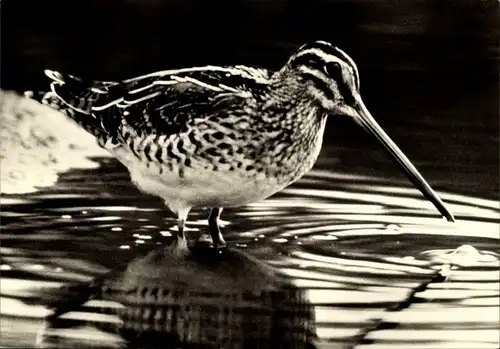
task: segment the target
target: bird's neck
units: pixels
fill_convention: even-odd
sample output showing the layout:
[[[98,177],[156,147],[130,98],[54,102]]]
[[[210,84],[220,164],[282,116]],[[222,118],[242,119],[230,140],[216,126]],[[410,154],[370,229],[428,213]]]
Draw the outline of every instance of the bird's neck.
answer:
[[[289,128],[294,130],[299,134],[317,131],[317,127],[324,120],[326,113],[318,102],[311,96],[307,86],[293,71],[287,70],[282,70],[274,74],[271,79],[268,102],[263,105],[267,108],[275,112],[266,114],[271,115],[281,115],[280,122],[280,127],[285,129]]]
[[[298,179],[312,167],[317,158],[321,148],[323,132],[325,125],[324,113],[321,107],[309,94],[306,87],[295,76],[274,76],[263,104],[263,109],[259,111],[259,121],[264,123],[262,128],[266,130],[271,147],[266,148],[266,154],[259,158],[261,162],[276,164],[271,168],[269,176],[278,176],[280,185],[287,185]]]

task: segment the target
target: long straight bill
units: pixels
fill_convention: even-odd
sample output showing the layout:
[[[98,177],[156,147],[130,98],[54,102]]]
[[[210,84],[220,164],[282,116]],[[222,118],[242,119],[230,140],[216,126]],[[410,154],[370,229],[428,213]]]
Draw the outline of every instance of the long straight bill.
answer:
[[[409,179],[439,211],[449,222],[454,222],[455,220],[453,215],[446,207],[442,201],[413,165],[410,161],[373,118],[365,106],[360,97],[358,97],[355,109],[358,115],[354,120],[359,124],[368,132],[376,137],[381,142],[384,147],[400,165]]]

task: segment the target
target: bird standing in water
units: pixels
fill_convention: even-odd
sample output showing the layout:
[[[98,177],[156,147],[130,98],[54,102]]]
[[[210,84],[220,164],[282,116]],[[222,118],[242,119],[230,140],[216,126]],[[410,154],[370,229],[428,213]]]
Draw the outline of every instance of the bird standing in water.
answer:
[[[56,106],[98,139],[99,144],[110,152],[128,168],[133,183],[144,192],[161,197],[178,219],[177,239],[172,246],[174,250],[186,251],[185,224],[190,209],[197,206],[212,207],[208,220],[214,248],[225,247],[225,242],[219,228],[219,218],[223,207],[236,207],[267,198],[300,178],[312,168],[320,152],[327,117],[349,116],[378,139],[403,168],[409,178],[449,221],[454,221],[453,216],[407,158],[370,115],[361,98],[358,70],[352,59],[341,50],[323,40],[302,46],[279,71],[274,72],[242,66],[221,67],[210,66],[161,71],[118,82],[88,81],[46,69],[46,75],[52,79],[51,90],[41,101]]]

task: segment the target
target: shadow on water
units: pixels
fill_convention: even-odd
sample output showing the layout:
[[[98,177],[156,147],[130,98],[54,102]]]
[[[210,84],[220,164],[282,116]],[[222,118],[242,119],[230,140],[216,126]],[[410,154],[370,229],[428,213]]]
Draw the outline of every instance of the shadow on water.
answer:
[[[272,267],[271,285],[279,285],[278,290],[289,289],[291,293],[272,296],[255,295],[245,300],[240,286],[244,284],[263,290],[267,287],[260,274],[248,275],[250,282],[233,283],[233,294],[222,292],[215,275],[206,289],[212,295],[191,295],[182,287],[172,294],[172,276],[178,271],[154,269],[155,264],[139,258],[124,271],[107,276],[103,283],[90,283],[87,296],[76,289],[78,296],[94,298],[49,324],[45,319],[50,311],[35,301],[48,290],[57,296],[59,286],[90,281],[170,241],[176,221],[159,200],[143,195],[130,183],[128,175],[114,159],[102,158],[98,169],[73,170],[62,175],[55,186],[34,193],[2,196],[1,299],[3,345],[72,348],[101,347],[121,347],[128,343],[143,347],[158,347],[158,340],[166,346],[166,332],[179,334],[180,319],[184,320],[185,341],[197,339],[204,343],[225,338],[228,347],[254,347],[244,338],[263,338],[266,332],[270,341],[260,342],[259,347],[275,346],[273,340],[286,338],[296,325],[308,335],[307,341],[320,348],[379,347],[389,348],[494,347],[498,344],[499,278],[498,203],[491,200],[442,192],[441,196],[459,220],[455,225],[440,220],[433,207],[413,188],[384,179],[343,174],[317,169],[289,188],[267,200],[224,212],[224,234],[233,249],[233,256],[249,256],[258,269]],[[206,232],[206,210],[199,209],[190,214],[187,233],[194,237]],[[179,312],[179,304],[192,305],[186,313]],[[214,273],[218,273],[236,266],[228,264]],[[191,276],[186,284],[197,285],[196,278]],[[154,345],[147,344],[153,334]],[[292,306],[283,311],[285,303]]]

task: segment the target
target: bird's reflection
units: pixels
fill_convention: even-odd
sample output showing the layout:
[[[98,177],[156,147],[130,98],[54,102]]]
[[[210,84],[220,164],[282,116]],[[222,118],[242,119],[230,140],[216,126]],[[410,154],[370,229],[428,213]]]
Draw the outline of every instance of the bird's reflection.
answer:
[[[191,254],[187,256],[174,255],[169,248],[156,249],[146,256],[133,261],[120,270],[113,271],[92,281],[63,288],[57,296],[52,295],[49,306],[55,309],[48,323],[47,339],[53,340],[53,330],[92,323],[91,319],[73,320],[65,319],[64,312],[78,311],[81,305],[91,299],[98,299],[119,304],[112,307],[100,307],[100,314],[116,316],[114,320],[96,321],[94,325],[107,332],[119,334],[122,340],[132,346],[145,346],[149,348],[208,347],[253,348],[313,348],[315,336],[314,311],[308,300],[306,290],[295,287],[274,269],[242,251],[228,248],[222,255],[215,255],[212,248],[202,245],[191,247]]]

